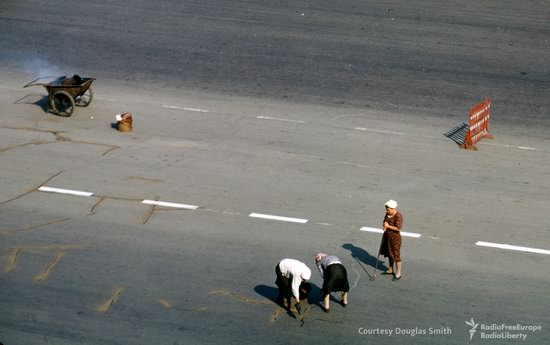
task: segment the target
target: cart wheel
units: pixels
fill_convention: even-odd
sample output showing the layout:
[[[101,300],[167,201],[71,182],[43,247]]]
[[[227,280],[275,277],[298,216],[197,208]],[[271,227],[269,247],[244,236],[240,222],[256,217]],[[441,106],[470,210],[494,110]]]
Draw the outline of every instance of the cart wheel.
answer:
[[[50,101],[50,107],[58,115],[67,117],[72,115],[75,106],[75,102],[72,96],[68,92],[64,91],[56,91]]]
[[[93,98],[93,93],[91,87],[89,87],[85,92],[83,95],[75,97],[75,102],[76,106],[84,107],[88,106],[91,102]]]

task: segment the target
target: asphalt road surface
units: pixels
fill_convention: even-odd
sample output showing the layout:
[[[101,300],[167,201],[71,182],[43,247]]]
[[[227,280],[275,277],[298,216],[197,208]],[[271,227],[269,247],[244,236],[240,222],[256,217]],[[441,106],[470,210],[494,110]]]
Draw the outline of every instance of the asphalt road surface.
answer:
[[[357,2],[104,1],[73,2],[4,0],[0,4],[0,336],[1,344],[379,344],[549,344],[550,336],[549,298],[550,222],[550,93],[550,3],[541,1],[478,1],[458,2],[420,1]],[[73,75],[95,76],[93,102],[66,118],[47,112],[45,88],[21,88],[38,76]],[[382,275],[371,281],[376,261],[385,200],[396,199],[405,219],[405,230],[417,237],[402,237],[403,278],[396,282]],[[304,323],[277,306],[274,267],[285,256],[301,260],[312,269],[313,292],[304,305]],[[312,255],[320,251],[336,254],[347,268],[351,287],[348,307],[342,308],[335,293],[329,314],[319,307],[320,276],[316,271]],[[467,120],[467,108],[487,97],[494,101],[490,129],[495,138],[478,143],[478,151],[461,150],[446,134]],[[119,112],[133,113],[133,132],[123,134],[110,127]],[[386,259],[377,266],[379,272],[387,267]]]

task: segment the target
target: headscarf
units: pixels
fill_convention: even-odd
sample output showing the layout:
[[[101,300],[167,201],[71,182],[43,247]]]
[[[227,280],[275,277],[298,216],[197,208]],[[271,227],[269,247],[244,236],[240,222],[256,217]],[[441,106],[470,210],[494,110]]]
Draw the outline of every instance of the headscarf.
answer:
[[[397,202],[394,200],[389,200],[385,203],[385,207],[386,206],[390,208],[394,208],[393,209],[397,208]]]
[[[324,257],[328,255],[324,253],[319,252],[321,253],[316,254],[315,256],[315,260],[317,263]]]

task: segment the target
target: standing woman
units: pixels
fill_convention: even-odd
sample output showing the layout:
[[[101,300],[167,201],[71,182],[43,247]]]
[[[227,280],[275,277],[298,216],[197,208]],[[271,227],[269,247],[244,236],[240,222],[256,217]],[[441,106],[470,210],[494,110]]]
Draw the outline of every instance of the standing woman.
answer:
[[[345,268],[341,263],[339,258],[333,255],[329,255],[324,253],[318,253],[315,257],[316,264],[323,279],[323,286],[321,292],[323,299],[323,310],[328,313],[330,310],[329,301],[331,292],[341,291],[341,305],[345,308],[348,302],[347,297],[349,289],[349,284],[347,276],[347,272]]]
[[[400,234],[403,224],[403,216],[397,209],[397,202],[393,200],[390,200],[385,203],[386,213],[383,223],[383,227],[384,233],[382,241],[380,253],[389,258],[389,264],[390,268],[382,274],[394,274],[394,281],[401,279],[401,260],[400,256],[401,240],[401,234]],[[395,264],[395,272],[394,269],[394,262]]]

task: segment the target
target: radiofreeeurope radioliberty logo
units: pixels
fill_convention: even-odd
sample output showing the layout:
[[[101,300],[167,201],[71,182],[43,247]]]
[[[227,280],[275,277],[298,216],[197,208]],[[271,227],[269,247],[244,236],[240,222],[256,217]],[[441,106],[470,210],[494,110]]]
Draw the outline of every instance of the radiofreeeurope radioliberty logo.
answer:
[[[467,325],[471,327],[469,331],[470,335],[470,340],[471,342],[474,335],[476,332],[476,330],[479,325],[477,322],[476,324],[474,320],[472,317],[470,321],[468,321],[466,320],[465,322]]]
[[[483,340],[520,340],[525,341],[529,335],[533,335],[542,331],[542,325],[536,325],[516,323],[512,324],[500,323],[498,324],[493,322],[487,324],[482,322],[477,324],[472,317],[470,321],[466,320],[465,323],[469,326],[470,342],[479,329],[479,338]]]

